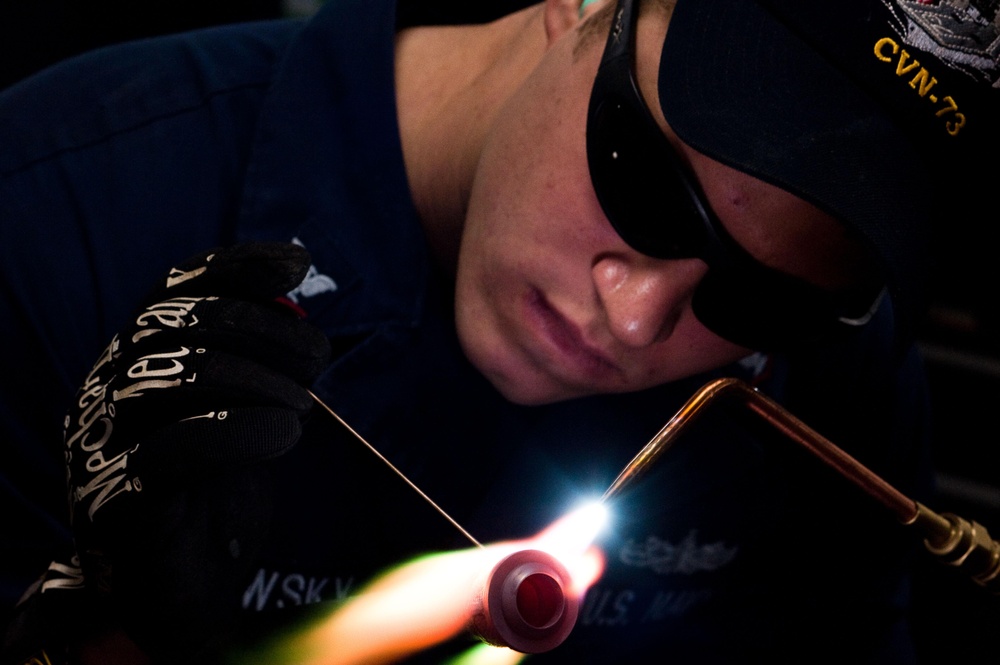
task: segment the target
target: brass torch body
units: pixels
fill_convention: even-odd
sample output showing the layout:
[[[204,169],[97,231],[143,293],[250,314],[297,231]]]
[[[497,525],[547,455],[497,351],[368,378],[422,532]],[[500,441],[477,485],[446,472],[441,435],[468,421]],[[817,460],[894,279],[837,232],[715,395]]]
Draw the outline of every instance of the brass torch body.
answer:
[[[919,532],[928,551],[942,562],[960,568],[977,583],[992,592],[1000,594],[1000,542],[993,539],[982,525],[949,513],[939,514],[903,494],[854,458],[798,419],[777,403],[740,380],[728,378],[710,382],[693,395],[677,413],[640,451],[622,471],[603,496],[603,500],[609,500],[637,481],[653,463],[672,447],[683,430],[721,396],[735,397],[741,406],[758,416],[790,440],[800,445],[892,513],[899,522]]]

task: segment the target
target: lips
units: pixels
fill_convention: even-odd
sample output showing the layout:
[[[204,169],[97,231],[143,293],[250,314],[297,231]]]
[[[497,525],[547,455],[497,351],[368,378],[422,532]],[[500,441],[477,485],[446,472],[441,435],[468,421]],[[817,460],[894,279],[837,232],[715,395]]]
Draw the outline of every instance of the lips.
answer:
[[[621,369],[604,353],[586,343],[579,329],[554,308],[540,291],[532,288],[526,299],[527,320],[534,333],[540,339],[539,360],[552,372],[557,376],[590,382],[597,381],[605,382],[621,375]]]

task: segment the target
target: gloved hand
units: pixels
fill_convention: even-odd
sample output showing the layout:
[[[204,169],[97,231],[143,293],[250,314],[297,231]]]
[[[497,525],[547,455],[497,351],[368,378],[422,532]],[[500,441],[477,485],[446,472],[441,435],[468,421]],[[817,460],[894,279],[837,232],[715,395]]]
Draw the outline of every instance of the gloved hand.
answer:
[[[228,627],[239,608],[241,583],[265,534],[270,514],[264,460],[280,455],[296,443],[313,402],[305,389],[329,362],[329,343],[321,332],[276,300],[303,280],[310,263],[306,250],[292,244],[254,243],[204,253],[174,267],[98,360],[77,395],[65,423],[69,499],[75,540],[87,587],[111,607],[131,637],[152,653],[190,655]]]

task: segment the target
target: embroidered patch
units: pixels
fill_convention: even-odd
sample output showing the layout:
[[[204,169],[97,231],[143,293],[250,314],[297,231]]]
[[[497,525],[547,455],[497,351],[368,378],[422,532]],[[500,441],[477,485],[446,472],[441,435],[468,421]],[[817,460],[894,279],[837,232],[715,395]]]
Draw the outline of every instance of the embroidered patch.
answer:
[[[676,574],[689,575],[699,572],[713,572],[731,563],[737,555],[739,548],[735,546],[727,546],[724,542],[702,543],[698,541],[697,530],[691,530],[680,544],[675,544],[652,535],[648,536],[643,543],[630,539],[624,544],[619,553],[619,560],[625,565],[641,568],[647,568],[660,575]]]
[[[1000,88],[1000,4],[994,0],[881,0],[897,21],[892,27],[904,44],[931,54],[948,66],[977,80],[987,82],[995,88]]]
[[[320,272],[313,263],[311,264],[305,277],[300,284],[286,295],[292,302],[298,304],[300,299],[313,297],[323,293],[333,292],[338,289],[336,282],[330,277]],[[291,240],[292,243],[304,247],[304,243],[297,237]]]

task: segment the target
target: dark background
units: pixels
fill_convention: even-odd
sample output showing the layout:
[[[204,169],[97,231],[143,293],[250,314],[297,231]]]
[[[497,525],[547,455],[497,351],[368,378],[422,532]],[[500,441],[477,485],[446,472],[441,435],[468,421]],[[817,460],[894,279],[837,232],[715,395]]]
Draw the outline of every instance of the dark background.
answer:
[[[1000,404],[1000,314],[993,295],[994,285],[999,284],[992,247],[974,235],[986,225],[974,220],[966,225],[951,223],[936,244],[938,261],[932,276],[929,313],[919,330],[919,342],[926,359],[934,408],[933,453],[938,489],[930,504],[934,510],[949,511],[980,522],[1000,537],[1000,439],[992,418]],[[0,5],[0,89],[52,63],[84,51],[122,41],[211,25],[309,14],[317,0],[1,0]],[[961,658],[981,658],[994,653],[988,640],[1000,627],[1000,598],[991,596],[927,556],[918,560],[913,617],[922,663],[956,662]],[[529,4],[525,0],[400,0],[401,20],[406,23],[477,22]]]
[[[0,89],[43,67],[75,54],[101,46],[122,41],[206,26],[307,14],[323,0],[0,0]],[[407,24],[421,23],[426,24],[472,22],[483,21],[531,4],[530,0],[400,0],[400,20]]]

